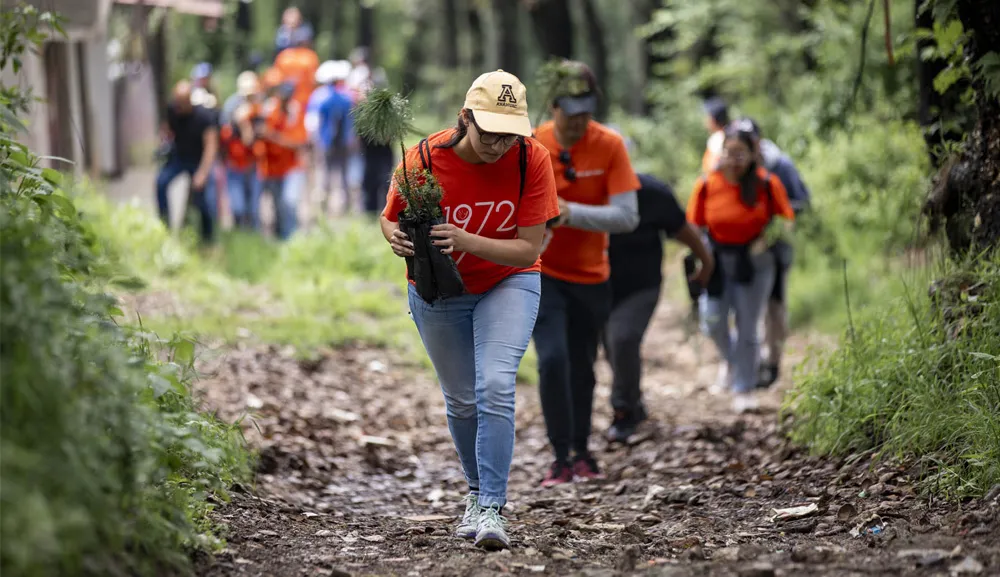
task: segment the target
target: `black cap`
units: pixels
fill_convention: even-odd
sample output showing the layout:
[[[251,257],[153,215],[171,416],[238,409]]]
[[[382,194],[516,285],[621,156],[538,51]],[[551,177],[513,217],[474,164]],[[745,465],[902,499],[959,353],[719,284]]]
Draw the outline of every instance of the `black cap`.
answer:
[[[576,96],[564,96],[556,99],[556,105],[566,114],[570,116],[586,113],[592,114],[596,112],[598,103],[598,95],[593,93]]]

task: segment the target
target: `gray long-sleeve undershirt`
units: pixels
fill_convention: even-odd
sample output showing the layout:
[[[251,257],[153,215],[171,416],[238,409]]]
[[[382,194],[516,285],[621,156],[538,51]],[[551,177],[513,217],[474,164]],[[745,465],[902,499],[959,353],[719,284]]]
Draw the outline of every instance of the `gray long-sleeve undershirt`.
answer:
[[[630,191],[610,196],[610,205],[591,205],[569,202],[569,216],[565,226],[585,230],[615,234],[631,232],[636,229],[640,221],[636,191]]]

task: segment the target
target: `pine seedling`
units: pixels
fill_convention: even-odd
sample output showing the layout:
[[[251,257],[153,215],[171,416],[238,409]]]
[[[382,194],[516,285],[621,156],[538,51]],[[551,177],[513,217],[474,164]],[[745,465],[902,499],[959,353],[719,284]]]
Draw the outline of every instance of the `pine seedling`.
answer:
[[[400,169],[393,175],[400,194],[407,204],[403,212],[403,217],[416,222],[427,222],[441,217],[440,203],[443,197],[443,192],[437,180],[430,171],[419,169]]]
[[[406,166],[406,154],[404,138],[407,133],[414,131],[411,108],[408,100],[399,94],[386,89],[374,89],[367,94],[366,98],[353,107],[352,114],[358,134],[370,141],[379,144],[388,145],[398,142],[402,155],[403,167],[393,175],[400,194],[407,205],[403,216],[421,222],[441,217],[440,203],[444,194],[437,180],[429,171],[420,169],[411,169]]]

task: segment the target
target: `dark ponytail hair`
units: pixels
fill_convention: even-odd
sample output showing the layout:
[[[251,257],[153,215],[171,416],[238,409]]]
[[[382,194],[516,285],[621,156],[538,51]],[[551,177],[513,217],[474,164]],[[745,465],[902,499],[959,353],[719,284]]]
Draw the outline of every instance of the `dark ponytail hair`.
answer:
[[[454,148],[467,134],[468,126],[468,121],[466,118],[466,113],[471,114],[471,110],[467,109],[463,109],[458,115],[457,124],[455,128],[455,132],[449,141],[436,145],[435,148],[442,149]]]
[[[737,139],[746,145],[750,151],[751,161],[745,173],[739,176],[741,201],[749,208],[754,208],[758,201],[758,192],[762,183],[758,174],[757,149],[756,139],[753,132],[739,122],[728,125],[724,133],[725,137],[724,142],[733,139]]]

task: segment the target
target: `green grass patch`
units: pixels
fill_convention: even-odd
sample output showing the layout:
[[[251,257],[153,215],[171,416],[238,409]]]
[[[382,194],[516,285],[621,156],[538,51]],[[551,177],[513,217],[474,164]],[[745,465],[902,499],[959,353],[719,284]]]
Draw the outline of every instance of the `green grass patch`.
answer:
[[[1000,481],[1000,282],[1000,256],[971,269],[947,265],[943,279],[935,284],[935,299],[928,295],[926,284],[914,283],[906,297],[896,299],[884,307],[857,313],[853,329],[845,332],[836,351],[822,351],[799,370],[798,385],[785,404],[795,415],[793,439],[808,444],[816,454],[841,454],[875,448],[881,456],[915,460],[924,471],[923,487],[949,497],[980,495]]]

